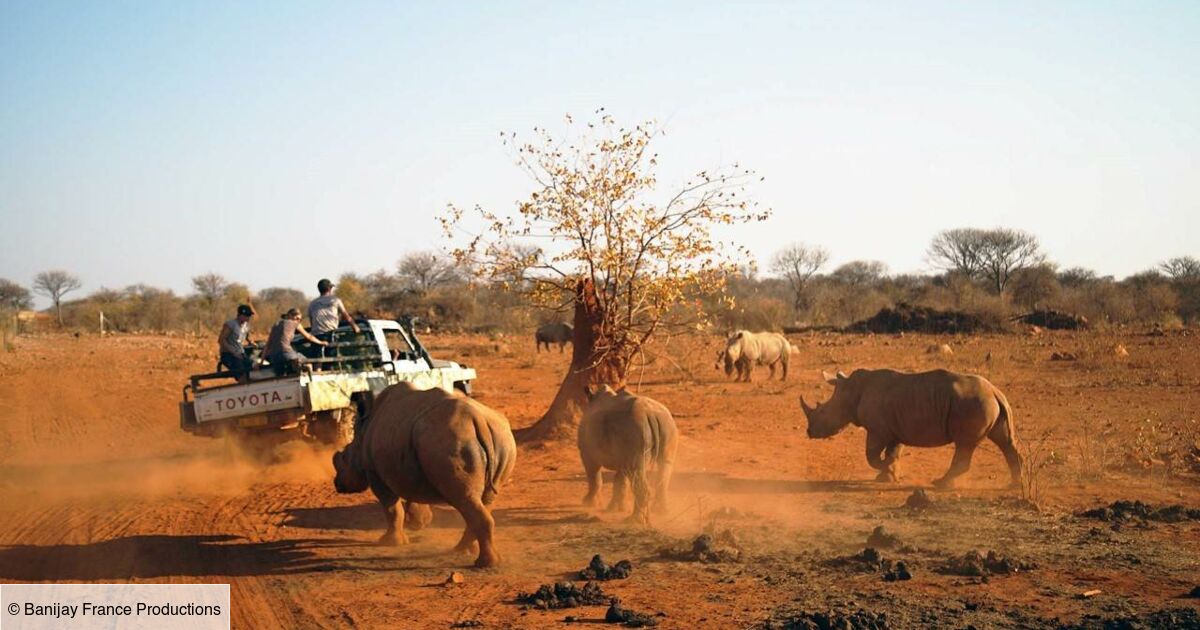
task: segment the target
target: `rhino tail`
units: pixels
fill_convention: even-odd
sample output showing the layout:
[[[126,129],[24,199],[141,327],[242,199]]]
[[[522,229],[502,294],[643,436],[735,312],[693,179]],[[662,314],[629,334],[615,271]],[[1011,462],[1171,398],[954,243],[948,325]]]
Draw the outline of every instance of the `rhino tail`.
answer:
[[[476,438],[484,459],[484,490],[482,496],[482,502],[486,505],[490,503],[498,493],[496,485],[496,478],[499,473],[499,466],[497,460],[496,447],[494,436],[488,423],[482,418],[474,417],[473,422],[476,434]]]
[[[1011,406],[1003,393],[996,389],[995,392],[995,397],[1000,407],[1000,414],[996,421],[998,425],[1002,423],[1005,427],[1004,431],[1006,432],[1009,443],[1015,446],[1017,443],[1017,437],[1015,431],[1015,418]]]

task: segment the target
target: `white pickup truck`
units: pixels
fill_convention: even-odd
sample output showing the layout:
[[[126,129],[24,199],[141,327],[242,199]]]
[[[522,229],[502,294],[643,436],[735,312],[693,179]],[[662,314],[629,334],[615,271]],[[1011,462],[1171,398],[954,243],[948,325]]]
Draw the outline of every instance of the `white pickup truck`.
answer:
[[[334,331],[328,349],[298,340],[293,347],[308,358],[298,374],[278,375],[269,367],[254,370],[239,382],[223,371],[192,376],[184,388],[180,411],[181,429],[197,435],[213,436],[231,433],[256,433],[298,430],[307,436],[332,444],[346,443],[352,438],[356,417],[368,414],[375,395],[392,384],[407,380],[422,389],[442,388],[448,391],[456,388],[469,395],[476,371],[453,362],[433,360],[416,337],[409,322],[402,323],[389,320],[359,320],[359,334],[346,326]]]

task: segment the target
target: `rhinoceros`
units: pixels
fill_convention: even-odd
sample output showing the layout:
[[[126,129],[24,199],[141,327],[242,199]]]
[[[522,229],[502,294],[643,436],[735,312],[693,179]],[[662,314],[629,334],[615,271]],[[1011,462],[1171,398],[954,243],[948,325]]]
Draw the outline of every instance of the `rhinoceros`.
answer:
[[[479,552],[474,566],[486,567],[498,564],[499,556],[493,545],[494,520],[488,508],[502,485],[511,477],[516,457],[515,440],[505,416],[460,393],[437,389],[422,391],[407,383],[398,383],[378,394],[370,414],[360,423],[350,444],[333,456],[335,489],[340,493],[355,493],[371,489],[387,514],[387,530],[379,541],[388,544],[408,543],[403,531],[405,511],[396,507],[399,500],[420,504],[445,503],[457,509],[467,526],[455,550],[468,553],[478,540]]]
[[[768,365],[770,370],[769,378],[774,378],[777,364],[782,365],[781,381],[787,379],[790,355],[796,351],[783,334],[764,332],[756,333],[738,329],[726,339],[726,347],[717,354],[716,369],[723,369],[727,377],[732,375],[736,367],[737,375],[735,380],[749,382],[753,365]]]
[[[602,483],[602,468],[615,471],[612,499],[607,509],[614,512],[623,509],[627,482],[632,486],[634,505],[629,521],[649,525],[650,493],[653,485],[653,505],[656,510],[665,509],[668,489],[677,447],[677,429],[670,411],[662,404],[648,397],[635,395],[624,389],[618,392],[606,385],[587,387],[588,402],[578,431],[578,446],[588,482],[588,491],[582,502],[586,506],[594,506]],[[654,464],[653,479],[647,480],[649,464]]]
[[[850,423],[866,428],[866,455],[870,466],[880,471],[877,481],[897,480],[897,462],[903,446],[932,447],[954,444],[955,450],[949,470],[933,484],[939,487],[952,487],[956,478],[969,470],[972,455],[983,439],[988,438],[1000,448],[1009,467],[1013,486],[1019,486],[1022,476],[1022,462],[1016,446],[1017,440],[1012,409],[1003,393],[981,376],[937,370],[913,374],[884,369],[859,370],[848,376],[840,372],[835,375],[823,374],[826,381],[834,386],[833,396],[825,403],[811,408],[802,396],[799,402],[808,420],[808,437],[818,439],[832,437]]]
[[[566,344],[573,341],[573,330],[571,326],[565,323],[551,323],[539,327],[535,333],[535,339],[537,350],[539,353],[544,343],[548,352],[552,343],[558,344],[561,354]]]

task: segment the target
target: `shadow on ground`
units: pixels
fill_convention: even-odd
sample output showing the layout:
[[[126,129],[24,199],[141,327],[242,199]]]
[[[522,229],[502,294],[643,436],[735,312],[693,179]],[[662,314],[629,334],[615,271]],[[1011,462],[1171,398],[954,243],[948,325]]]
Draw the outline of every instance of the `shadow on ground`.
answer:
[[[359,541],[300,539],[263,542],[246,542],[241,537],[226,535],[141,535],[124,537],[101,542],[73,545],[23,545],[0,547],[0,579],[30,581],[70,581],[121,580],[175,576],[207,576],[282,575],[348,569],[370,569],[387,558],[320,557],[319,552],[330,549],[350,550],[365,545]]]

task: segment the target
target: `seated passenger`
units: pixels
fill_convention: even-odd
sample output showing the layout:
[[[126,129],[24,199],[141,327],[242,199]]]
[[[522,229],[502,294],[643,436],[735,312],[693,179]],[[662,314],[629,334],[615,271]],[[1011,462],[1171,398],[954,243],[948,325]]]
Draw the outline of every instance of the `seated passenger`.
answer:
[[[277,375],[282,375],[286,370],[297,371],[306,360],[304,356],[295,351],[292,346],[293,338],[297,332],[310,342],[322,346],[328,346],[327,342],[318,339],[304,329],[301,323],[301,314],[298,309],[292,308],[281,316],[280,320],[272,327],[263,355],[270,364]]]
[[[252,362],[246,352],[245,347],[250,342],[248,324],[255,314],[254,309],[249,305],[243,304],[238,307],[236,318],[226,321],[219,332],[219,365],[225,367],[237,379],[242,380],[252,367]]]

